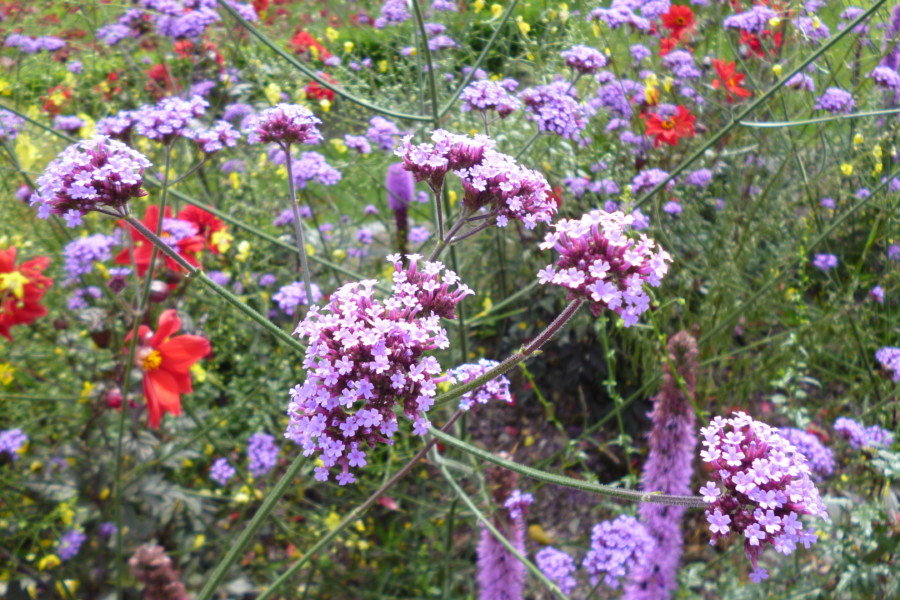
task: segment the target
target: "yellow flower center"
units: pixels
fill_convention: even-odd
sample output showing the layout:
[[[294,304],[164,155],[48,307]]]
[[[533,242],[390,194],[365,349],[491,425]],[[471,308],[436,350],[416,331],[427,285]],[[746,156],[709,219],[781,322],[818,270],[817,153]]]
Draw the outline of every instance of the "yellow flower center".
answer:
[[[18,271],[13,271],[8,273],[0,273],[0,292],[5,292],[9,291],[19,299],[22,299],[24,295],[24,286],[30,281]]]
[[[160,367],[162,360],[160,352],[156,350],[152,350],[142,359],[141,363],[142,369],[146,372],[155,370]]]

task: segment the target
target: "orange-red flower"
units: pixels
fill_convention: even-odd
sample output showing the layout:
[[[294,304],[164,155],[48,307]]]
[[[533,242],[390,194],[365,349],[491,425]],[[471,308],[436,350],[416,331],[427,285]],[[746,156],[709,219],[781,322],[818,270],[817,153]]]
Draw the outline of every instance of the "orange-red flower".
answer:
[[[220,246],[214,242],[213,235],[217,232],[227,230],[227,226],[221,220],[211,213],[193,205],[190,205],[178,212],[177,218],[194,224],[197,228],[197,233],[205,239],[208,248],[216,254],[220,253]]]
[[[671,36],[679,40],[683,35],[692,33],[695,25],[694,13],[688,6],[676,5],[672,5],[667,13],[661,15],[663,26],[672,32]]]
[[[329,88],[323,86],[314,80],[305,87],[305,94],[308,99],[317,100],[325,99],[329,101],[333,101],[335,97],[335,92]],[[318,75],[319,75],[328,82],[332,84],[337,84],[337,81],[333,77],[326,73],[319,72]]]
[[[12,341],[10,329],[13,325],[28,324],[47,314],[47,308],[39,304],[44,294],[54,281],[41,273],[50,263],[49,257],[38,257],[24,262],[16,269],[15,262],[17,250],[14,246],[0,251],[0,334]]]
[[[175,310],[170,308],[160,315],[156,332],[152,332],[147,326],[141,325],[138,331],[138,341],[140,345],[135,355],[136,363],[143,373],[143,390],[148,409],[150,427],[158,428],[163,416],[166,412],[178,417],[181,413],[181,394],[192,393],[190,367],[210,353],[211,347],[209,341],[201,336],[189,335],[171,336],[181,328],[181,322]]]
[[[164,215],[162,233],[158,230],[159,207],[151,204],[147,209],[141,222],[150,230],[154,232],[165,241],[174,249],[189,263],[194,266],[200,265],[196,255],[204,249],[205,241],[202,235],[198,235],[196,225],[185,223],[179,220],[171,219],[171,210],[167,206]],[[139,275],[144,275],[150,266],[153,248],[153,244],[146,237],[124,221],[120,221],[118,225],[128,229],[134,242],[134,261]],[[130,248],[125,248],[115,258],[115,264],[130,265],[132,261]],[[165,262],[169,269],[176,271],[180,268],[176,262],[169,257],[159,253],[159,257],[164,257]],[[186,229],[182,224],[190,226],[194,231]]]
[[[314,58],[321,60],[328,59],[331,55],[326,48],[310,34],[304,31],[299,31],[290,39],[289,43],[297,54],[309,54]]]
[[[675,114],[664,119],[655,113],[650,113],[649,116],[645,115],[647,135],[654,136],[654,146],[658,147],[664,143],[675,146],[681,137],[692,137],[696,134],[694,125],[696,118],[682,105],[678,105]]]
[[[714,58],[713,65],[719,78],[711,82],[714,89],[724,88],[729,102],[733,100],[732,93],[739,98],[746,98],[752,96],[752,92],[742,87],[742,83],[745,77],[745,74],[736,73],[736,63],[722,61]]]

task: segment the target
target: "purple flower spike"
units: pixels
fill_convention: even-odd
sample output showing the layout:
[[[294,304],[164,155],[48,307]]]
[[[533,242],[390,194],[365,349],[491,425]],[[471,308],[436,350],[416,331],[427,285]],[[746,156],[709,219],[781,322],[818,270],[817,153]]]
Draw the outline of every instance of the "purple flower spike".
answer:
[[[552,283],[567,288],[569,300],[582,297],[589,301],[592,313],[597,317],[605,307],[622,316],[626,327],[636,324],[639,316],[649,308],[650,299],[643,289],[644,282],[657,287],[668,270],[669,254],[660,248],[654,251],[655,243],[643,234],[636,240],[631,232],[633,218],[620,212],[608,213],[598,209],[588,213],[578,220],[563,219],[554,224],[555,231],[547,234],[539,248],[546,250],[554,247],[560,254],[555,266],[550,264],[538,273],[540,284]]]
[[[819,110],[826,110],[832,114],[845,113],[850,113],[855,106],[854,99],[850,93],[835,87],[827,89],[816,101],[814,105],[814,109]]]
[[[893,382],[900,383],[900,348],[892,347],[883,347],[874,354],[876,359],[881,364],[882,368],[890,374]]]
[[[302,144],[316,144],[323,139],[317,127],[322,122],[308,109],[299,105],[281,103],[272,108],[267,109],[254,119],[251,133],[247,136],[250,144],[261,143],[276,143],[281,145]]]
[[[152,165],[146,157],[122,143],[103,136],[97,136],[89,140],[84,140],[68,147],[49,164],[44,173],[37,179],[38,191],[31,199],[31,205],[38,205],[38,217],[47,218],[50,214],[79,216],[77,222],[84,213],[101,208],[120,212],[130,199],[144,196],[148,193],[142,188],[142,176],[144,169]]]
[[[811,515],[828,520],[828,514],[811,477],[811,469],[805,457],[772,427],[754,420],[743,412],[735,412],[732,418],[715,417],[709,426],[701,429],[705,449],[701,453],[702,459],[713,467],[710,481],[702,491],[708,505],[706,513],[712,534],[711,545],[734,530],[744,538],[744,550],[754,569],[754,580],[765,579],[764,571],[759,570],[757,560],[768,544],[784,555],[790,555],[799,543],[807,547],[817,539],[815,533],[804,529],[798,516]]]
[[[394,163],[389,166],[386,174],[385,185],[387,192],[389,208],[394,211],[406,210],[412,201],[413,197],[415,183],[412,174],[404,167],[403,163]]]

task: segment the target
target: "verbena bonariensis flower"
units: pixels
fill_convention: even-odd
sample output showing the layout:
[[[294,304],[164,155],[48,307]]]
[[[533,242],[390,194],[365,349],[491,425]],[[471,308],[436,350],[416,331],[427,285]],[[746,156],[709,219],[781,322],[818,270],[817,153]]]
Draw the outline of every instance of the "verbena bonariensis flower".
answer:
[[[258,432],[249,437],[247,447],[247,453],[249,461],[249,470],[254,477],[258,477],[266,474],[276,465],[279,450],[277,446],[274,442],[274,436],[262,432]]]
[[[25,123],[24,119],[0,107],[0,140],[11,141],[15,140],[19,132]]]
[[[870,75],[877,84],[888,89],[895,91],[900,91],[900,74],[895,70],[889,67],[882,65],[874,67]]]
[[[778,13],[767,6],[755,5],[748,11],[727,17],[723,22],[723,27],[727,29],[732,28],[759,34],[769,26],[768,24],[771,19],[778,17]]]
[[[222,457],[216,460],[211,467],[209,472],[210,478],[222,486],[226,485],[229,480],[236,474],[236,469],[232,466],[226,458]]]
[[[580,74],[592,74],[607,65],[608,61],[605,55],[600,51],[594,48],[583,45],[576,45],[564,51],[560,54],[568,67]]]
[[[573,558],[568,554],[550,546],[547,546],[538,552],[535,557],[537,566],[547,578],[556,583],[564,594],[569,595],[578,583],[573,575],[577,568]]]
[[[454,318],[456,304],[473,291],[460,282],[456,274],[437,262],[419,262],[421,256],[408,254],[409,267],[402,268],[399,255],[390,255],[395,269],[391,296],[382,302],[375,298],[373,291],[376,281],[368,280],[346,284],[334,292],[324,310],[314,305],[293,333],[310,341],[303,364],[308,373],[306,381],[292,389],[288,410],[289,422],[285,436],[302,446],[304,455],[318,454],[325,466],[316,468],[315,479],[327,481],[331,467],[339,466],[338,484],[345,485],[356,480],[349,468],[366,466],[365,448],[388,442],[398,426],[393,407],[399,402],[407,419],[414,423],[414,434],[423,435],[430,425],[425,415],[433,404],[437,383],[445,379],[438,361],[425,352],[448,347],[450,341],[440,323],[440,318]]]
[[[812,470],[813,477],[818,481],[833,474],[835,466],[833,451],[829,448],[823,445],[817,436],[803,430],[795,428],[779,428],[778,433],[795,447],[807,460]]]
[[[653,539],[647,532],[644,526],[633,517],[622,515],[612,521],[605,521],[595,525],[592,530],[591,541],[591,548],[581,565],[590,573],[591,584],[596,586],[602,576],[604,584],[612,588],[617,588],[621,579],[645,562],[654,545]]]
[[[77,133],[85,124],[84,120],[76,115],[56,115],[53,120],[53,126],[56,128],[69,133]]]
[[[280,288],[278,292],[272,296],[272,300],[277,303],[280,309],[286,314],[292,316],[294,315],[298,306],[302,305],[307,306],[321,301],[322,295],[320,287],[316,283],[311,283],[312,299],[308,299],[303,281],[297,281],[289,284]]]
[[[203,115],[210,104],[200,96],[193,96],[187,100],[176,97],[170,97],[164,98],[154,105],[145,105],[133,111],[132,116],[135,122],[134,130],[137,134],[167,145],[177,137],[185,134],[193,120]]]
[[[142,600],[190,600],[179,574],[175,569],[170,558],[162,546],[153,546],[145,544],[137,548],[134,555],[128,561],[131,573],[134,577],[144,585]]]
[[[540,131],[554,133],[564,138],[579,141],[582,133],[588,125],[585,110],[575,97],[575,91],[570,83],[561,80],[549,84],[523,90],[519,95],[526,108],[526,118],[536,122]]]
[[[282,146],[288,146],[292,144],[318,144],[323,138],[317,126],[322,122],[308,109],[299,105],[280,103],[274,107],[265,110],[253,119],[248,139],[250,144],[263,143],[276,143]]]
[[[38,191],[30,200],[31,204],[38,207],[38,217],[47,218],[52,214],[63,215],[70,226],[79,224],[84,213],[94,210],[104,210],[122,214],[129,200],[147,195],[143,187],[142,171],[152,164],[146,157],[122,143],[104,136],[96,136],[92,139],[79,142],[68,147],[49,164],[42,175],[37,179]]]
[[[586,214],[579,219],[562,219],[553,225],[554,231],[547,234],[539,247],[545,250],[553,248],[561,254],[555,265],[548,265],[538,273],[540,284],[552,283],[567,288],[569,300],[581,297],[589,301],[592,314],[598,317],[604,308],[612,309],[623,318],[626,327],[636,324],[640,315],[650,307],[650,299],[643,288],[645,282],[657,288],[668,270],[669,255],[644,235],[635,236],[632,229],[634,218],[619,212],[610,213],[597,209]]]
[[[67,276],[63,283],[65,285],[70,285],[78,281],[79,276],[90,273],[95,263],[110,260],[112,256],[111,251],[112,247],[118,243],[118,238],[101,234],[94,235],[78,238],[65,245],[63,252],[65,259],[64,267]]]
[[[187,133],[185,136],[197,143],[205,154],[212,154],[224,149],[235,147],[241,136],[240,132],[234,128],[231,124],[226,121],[218,121],[212,128],[196,130]]]
[[[404,168],[412,173],[417,182],[425,181],[436,195],[440,192],[447,172],[465,169],[481,163],[487,151],[493,148],[495,143],[488,136],[477,135],[472,138],[438,129],[432,132],[431,137],[433,143],[411,144],[411,136],[404,137],[394,154],[403,159]]]
[[[900,348],[892,347],[884,347],[875,352],[875,359],[880,363],[882,368],[891,375],[892,381],[896,383],[900,383]]]
[[[148,423],[151,428],[158,428],[164,414],[169,413],[179,417],[181,413],[181,394],[192,393],[190,367],[210,353],[211,345],[207,339],[196,335],[181,335],[172,337],[181,327],[181,321],[174,309],[168,309],[160,315],[157,329],[154,333],[145,325],[141,325],[138,330],[138,346],[135,356],[135,363],[143,373],[142,387],[147,405],[149,418]]]
[[[367,130],[365,136],[373,145],[384,151],[390,151],[394,148],[395,142],[395,138],[400,136],[401,132],[395,123],[378,115],[370,119],[370,126]]]
[[[397,24],[402,23],[410,19],[411,17],[406,0],[386,0],[382,6],[380,16],[374,20],[373,25],[376,29],[382,29],[389,24]]]
[[[850,93],[839,88],[831,87],[826,90],[816,101],[814,105],[814,109],[821,110],[826,110],[833,114],[844,113],[848,113],[852,111],[855,105],[854,99]]]
[[[28,436],[20,429],[17,428],[0,431],[0,454],[6,453],[14,460],[18,459],[18,452],[28,441]]]
[[[63,562],[67,561],[75,557],[79,552],[83,544],[87,538],[86,534],[78,530],[70,530],[62,535],[57,546],[57,554]]]
[[[641,475],[641,489],[646,492],[658,492],[674,495],[689,495],[691,491],[692,464],[697,442],[692,396],[695,390],[698,352],[695,339],[685,330],[671,337],[667,346],[669,361],[663,377],[662,389],[653,399],[653,410],[650,414],[652,425],[648,440],[649,453]],[[681,507],[642,502],[638,508],[638,517],[656,544],[639,568],[633,569],[623,597],[629,600],[650,600],[669,597],[677,585],[677,574],[683,543],[681,520],[686,509]]]
[[[503,545],[489,529],[482,524],[477,553],[479,600],[517,600],[523,597],[526,572],[526,566]],[[496,528],[520,554],[525,555],[525,534],[524,509],[533,502],[532,494],[523,494],[517,489],[511,492],[503,503],[508,512],[498,511],[492,519],[492,523]],[[493,496],[498,503],[505,491],[503,488],[494,491]]]
[[[10,329],[16,325],[33,323],[37,319],[47,314],[47,308],[40,303],[45,293],[53,283],[53,280],[43,275],[43,271],[49,266],[50,260],[48,256],[38,257],[23,262],[16,268],[17,247],[11,247],[0,251],[0,334],[12,341]]]
[[[467,411],[475,404],[486,404],[492,400],[513,404],[514,401],[509,388],[510,382],[506,376],[502,375],[496,377],[477,389],[467,392],[460,397],[459,409]],[[487,359],[480,359],[477,363],[460,365],[450,372],[453,379],[460,383],[465,384],[482,375],[500,364],[496,361]]]
[[[307,184],[314,181],[322,185],[329,186],[337,184],[342,178],[341,172],[327,163],[324,156],[317,152],[303,152],[299,158],[292,163],[292,172],[294,182],[298,189],[305,189]]]
[[[159,226],[159,206],[151,203],[147,208],[141,221],[149,230],[155,232],[160,239],[192,265],[199,266],[198,255],[207,243],[195,223],[171,217],[171,207],[165,207],[161,230]],[[143,276],[151,266],[153,255],[153,243],[136,229],[124,221],[120,221],[118,225],[127,229],[133,240],[133,244],[121,250],[114,260],[115,264],[124,265],[135,264],[139,275]],[[163,256],[165,265],[172,271],[177,273],[182,269],[175,260],[167,256]]]
[[[557,209],[557,204],[551,196],[551,188],[541,173],[528,169],[517,163],[513,157],[491,150],[486,150],[480,163],[468,168],[462,169],[457,173],[461,178],[464,191],[463,204],[466,209],[473,212],[484,209],[491,215],[496,215],[496,224],[501,227],[507,226],[509,219],[520,220],[527,229],[534,229],[538,223],[549,223]]]
[[[817,538],[815,533],[805,529],[799,519],[800,515],[811,515],[828,520],[826,509],[810,476],[811,470],[805,457],[774,429],[737,410],[732,418],[717,417],[706,427],[701,429],[705,450],[701,451],[702,460],[711,465],[710,481],[699,491],[707,504],[706,513],[712,534],[711,545],[734,530],[744,537],[744,550],[754,569],[750,576],[756,583],[769,577],[766,569],[758,566],[757,561],[766,546],[770,545],[783,555],[791,555],[799,542],[808,548]]]
[[[837,267],[839,261],[837,255],[823,253],[815,255],[814,259],[812,262],[815,267],[822,271],[828,271]]]
[[[505,79],[501,81],[482,80],[474,82],[467,86],[460,94],[461,108],[462,112],[475,111],[486,112],[490,110],[496,111],[502,120],[521,106],[521,102],[510,93],[518,87],[518,82],[512,79]]]
[[[132,111],[124,110],[110,116],[98,120],[96,124],[96,130],[99,134],[104,135],[117,140],[124,141],[129,138],[135,124],[136,111]]]
[[[876,449],[889,447],[893,442],[893,434],[889,431],[877,425],[873,425],[866,427],[859,423],[851,419],[845,417],[841,417],[835,420],[834,427],[835,431],[847,440],[851,447],[855,449]]]

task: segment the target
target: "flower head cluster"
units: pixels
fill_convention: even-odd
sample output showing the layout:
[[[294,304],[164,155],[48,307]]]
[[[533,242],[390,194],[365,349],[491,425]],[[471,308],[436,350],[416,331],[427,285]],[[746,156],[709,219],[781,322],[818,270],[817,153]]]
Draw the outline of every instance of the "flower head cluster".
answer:
[[[431,133],[432,143],[410,144],[411,136],[403,137],[400,146],[393,152],[403,160],[404,168],[412,173],[417,182],[425,181],[437,195],[442,187],[447,172],[465,169],[481,163],[487,151],[494,147],[494,142],[486,136],[477,135],[472,138],[438,129]]]
[[[554,133],[566,139],[579,140],[587,125],[587,120],[584,107],[576,100],[572,86],[567,82],[559,80],[553,83],[524,90],[518,95],[525,105],[528,119],[536,122],[540,131]]]
[[[324,156],[316,152],[303,152],[298,160],[292,163],[292,173],[294,182],[298,189],[304,189],[309,182],[315,181],[323,185],[329,186],[337,184],[341,180],[342,176],[341,172],[327,163]]]
[[[876,351],[875,356],[876,360],[880,363],[881,367],[890,374],[893,382],[900,383],[900,348],[887,346]]]
[[[70,133],[77,133],[85,124],[84,120],[76,115],[56,115],[53,120],[53,126],[62,131]]]
[[[492,400],[501,401],[511,405],[514,401],[509,388],[510,382],[506,376],[500,375],[489,381],[480,387],[461,395],[459,406],[461,410],[467,411],[475,404],[486,404]],[[477,363],[463,364],[451,371],[451,377],[461,384],[467,383],[484,374],[500,364],[496,361],[481,358]]]
[[[767,6],[759,5],[755,5],[749,11],[730,16],[723,21],[723,27],[727,29],[730,28],[760,34],[767,28],[770,20],[778,17],[778,13]]]
[[[66,42],[58,37],[50,36],[33,37],[17,33],[12,33],[5,38],[4,47],[15,47],[27,54],[35,54],[43,51],[54,52],[63,48],[66,46]]]
[[[565,595],[569,595],[578,583],[573,575],[577,568],[573,559],[570,555],[566,553],[549,546],[547,546],[537,553],[535,557],[537,565],[543,574],[549,579],[558,585],[560,589]]]
[[[0,140],[10,141],[14,140],[25,123],[25,120],[18,116],[10,112],[0,108]]]
[[[89,236],[78,238],[66,244],[63,253],[65,257],[64,267],[67,276],[63,283],[67,286],[76,282],[80,276],[91,272],[94,262],[111,260],[111,248],[119,242],[116,237],[99,234],[94,234]]]
[[[837,256],[833,254],[822,253],[815,256],[812,262],[815,267],[824,272],[831,270],[837,267],[839,261]]]
[[[826,110],[833,114],[844,113],[848,113],[852,111],[855,105],[852,94],[839,88],[831,87],[826,90],[816,101],[814,105],[814,109],[819,110]]]
[[[142,173],[151,163],[146,157],[122,143],[104,136],[98,136],[69,146],[52,161],[38,179],[38,193],[32,197],[31,203],[38,206],[38,217],[47,218],[52,214],[64,215],[70,226],[78,225],[84,213],[100,208],[121,212],[129,200],[147,195],[143,185]]]
[[[254,477],[258,477],[266,474],[276,465],[279,448],[274,442],[274,436],[262,432],[258,432],[249,437],[247,447],[247,453],[249,460],[249,470]]]
[[[118,140],[126,140],[129,136],[135,125],[137,112],[133,111],[124,110],[112,115],[100,119],[96,124],[96,129],[98,133]]]
[[[461,108],[462,112],[475,111],[486,112],[490,110],[497,111],[500,118],[504,118],[516,110],[521,106],[521,102],[510,93],[518,87],[518,82],[512,79],[505,79],[501,81],[483,80],[474,82],[466,87],[460,94]]]
[[[772,545],[780,553],[789,556],[800,542],[806,547],[817,540],[814,532],[804,529],[798,517],[805,514],[828,519],[825,507],[810,476],[811,470],[805,457],[774,429],[738,411],[729,420],[718,416],[706,427],[701,429],[705,450],[701,451],[701,458],[712,466],[711,479],[700,491],[707,506],[706,513],[712,534],[711,545],[734,530],[745,538],[744,550],[754,569],[751,578],[756,582],[768,577],[766,570],[757,566],[757,559],[767,545]]]
[[[654,543],[644,526],[633,517],[622,515],[614,520],[601,522],[593,527],[591,538],[591,548],[581,565],[588,571],[592,585],[596,585],[602,576],[604,583],[612,588],[618,588],[620,578],[627,576],[634,568],[639,568],[653,548]]]
[[[563,219],[554,224],[555,231],[548,233],[539,248],[546,250],[554,247],[560,254],[555,266],[550,264],[538,273],[540,284],[550,283],[568,288],[570,300],[581,296],[589,301],[592,313],[596,316],[605,308],[613,310],[623,318],[626,327],[636,324],[639,316],[649,308],[650,300],[643,288],[644,282],[657,287],[668,270],[669,254],[656,246],[652,240],[641,234],[637,239],[630,233],[634,218],[620,212],[608,213],[598,209],[585,214],[581,219]]]
[[[874,67],[870,75],[877,84],[888,89],[895,91],[900,91],[900,73],[890,67],[882,65]]]
[[[873,425],[866,427],[859,423],[851,419],[845,417],[841,417],[835,420],[834,427],[835,431],[847,440],[854,449],[872,448],[870,449],[887,448],[893,443],[894,436],[891,432],[877,425]]]
[[[366,132],[365,137],[375,146],[384,151],[390,151],[394,148],[395,142],[395,138],[401,135],[401,132],[395,123],[378,115],[370,119],[370,125]]]
[[[408,255],[409,267],[402,268],[398,255],[388,256],[395,266],[391,296],[382,302],[374,297],[375,280],[348,283],[335,291],[324,310],[314,305],[294,333],[310,341],[303,365],[308,374],[306,381],[292,389],[288,415],[290,420],[285,436],[302,446],[305,455],[316,453],[325,465],[316,469],[316,479],[327,481],[331,467],[339,466],[338,484],[345,485],[356,480],[349,468],[366,466],[366,449],[389,441],[399,424],[392,408],[399,403],[419,436],[431,426],[425,415],[432,406],[437,383],[445,379],[438,361],[425,352],[448,347],[449,341],[439,319],[454,317],[456,304],[472,291],[439,262],[421,262],[418,255]]]
[[[478,580],[480,592],[478,597],[483,600],[510,600],[523,597],[526,572],[525,566],[485,525],[481,524],[480,540],[477,549]],[[532,494],[522,494],[520,490],[514,488],[503,503],[508,512],[497,511],[492,520],[494,525],[498,530],[520,554],[525,554],[525,534],[524,511],[533,500]],[[515,478],[504,478],[488,471],[488,480],[499,484],[492,494],[497,502],[501,501],[510,485],[515,485]]]
[[[187,100],[176,97],[170,97],[164,98],[154,105],[145,105],[133,111],[134,126],[136,133],[150,139],[167,145],[177,137],[185,133],[193,120],[203,115],[210,104],[200,96],[196,95]]]
[[[322,298],[321,288],[315,283],[311,283],[312,298],[311,301],[307,297],[305,286],[303,282],[298,281],[289,284],[280,288],[278,292],[272,296],[272,300],[277,303],[280,309],[286,314],[292,316],[294,315],[298,306],[302,305],[307,306],[313,303],[318,303]]]
[[[382,6],[380,16],[374,20],[373,25],[376,29],[382,29],[390,24],[394,25],[402,23],[410,19],[411,15],[408,8],[408,4],[406,0],[386,0]]]
[[[231,148],[235,147],[241,136],[240,132],[234,128],[231,124],[226,121],[219,121],[211,128],[192,131],[187,136],[199,145],[203,152],[207,154],[212,154],[221,150],[227,147]]]
[[[6,453],[14,460],[18,458],[18,452],[28,441],[28,436],[20,429],[15,429],[0,431],[0,454]]]
[[[778,433],[798,450],[807,460],[816,480],[820,480],[833,474],[835,466],[834,454],[832,450],[822,444],[818,437],[804,430],[793,428],[779,428]]]
[[[592,74],[607,65],[608,61],[605,55],[597,49],[583,45],[577,45],[561,53],[561,57],[565,60],[565,65],[580,74]]]
[[[322,137],[318,127],[321,122],[309,109],[299,105],[280,103],[274,107],[265,110],[254,118],[248,140],[251,144],[260,143],[276,143],[283,146],[294,144],[316,144],[321,141]]]
[[[221,486],[226,485],[229,480],[236,474],[236,470],[229,462],[226,458],[222,457],[216,460],[211,467],[209,472],[210,478]]]
[[[58,542],[57,549],[57,554],[63,562],[67,561],[75,557],[79,552],[83,544],[87,538],[86,534],[78,530],[70,530],[63,535]]]

